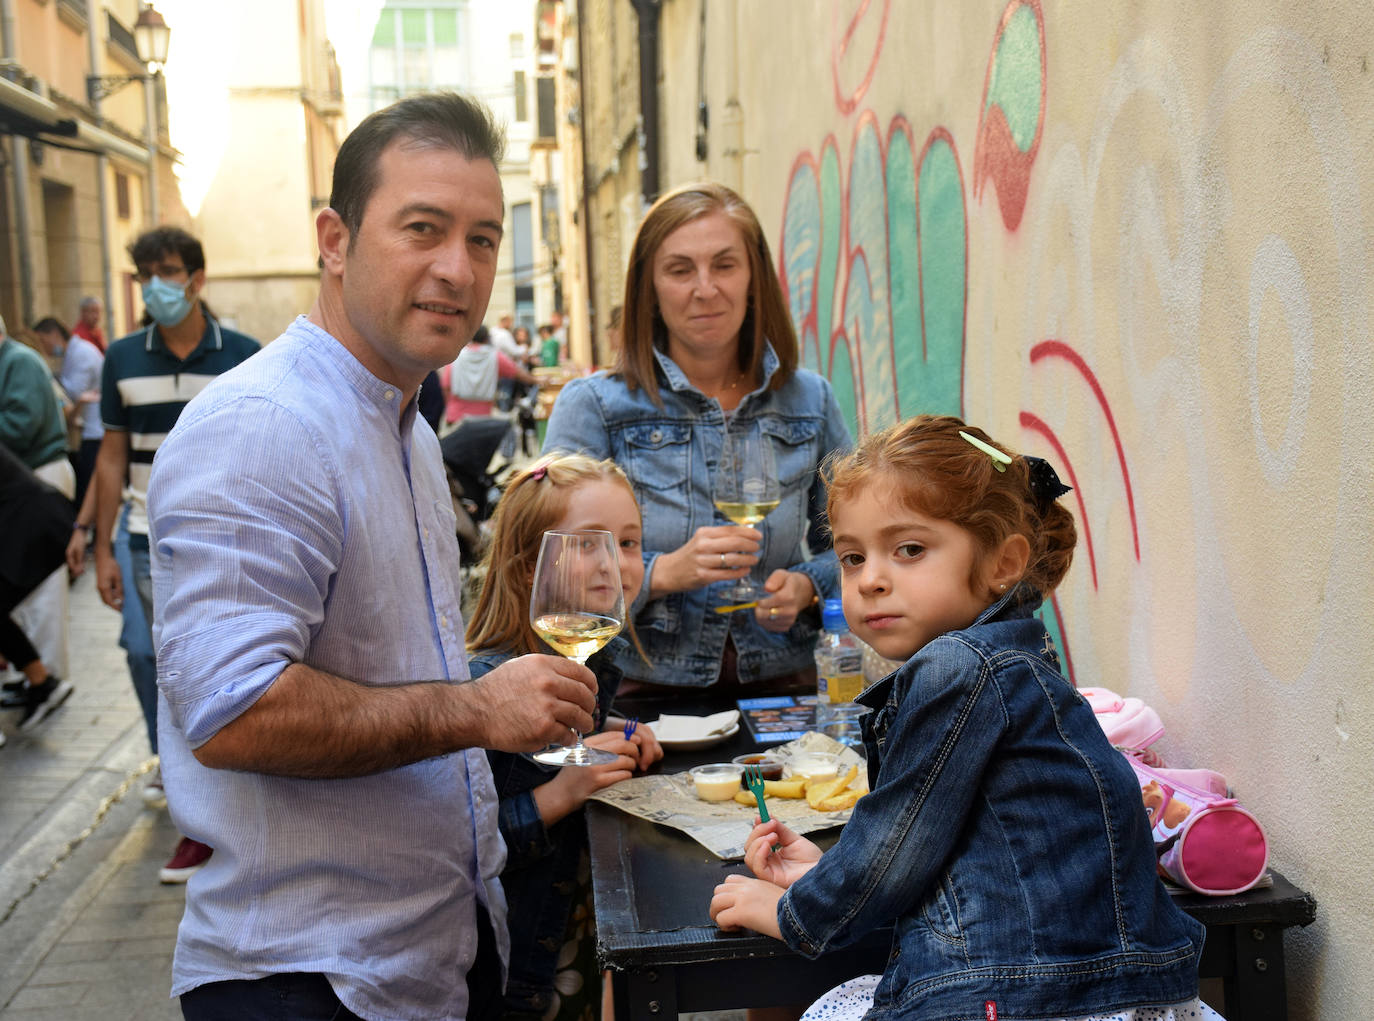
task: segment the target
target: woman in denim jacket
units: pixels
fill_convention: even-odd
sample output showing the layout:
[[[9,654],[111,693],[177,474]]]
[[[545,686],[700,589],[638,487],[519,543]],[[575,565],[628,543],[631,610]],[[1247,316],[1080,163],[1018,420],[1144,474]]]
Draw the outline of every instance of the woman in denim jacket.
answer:
[[[872,436],[835,469],[828,501],[847,617],[854,631],[884,656],[908,662],[861,695],[871,791],[859,800],[837,844],[827,854],[776,821],[756,826],[746,846],[746,863],[758,878],[731,876],[715,890],[710,914],[722,928],[748,927],[775,936],[808,958],[853,942],[876,927],[893,926],[893,948],[882,977],[864,991],[842,987],[811,1009],[830,1018],[975,1019],[1147,1019],[1216,1017],[1197,998],[1197,970],[1205,930],[1175,905],[1157,877],[1153,842],[1135,775],[1123,756],[1109,745],[1088,704],[1062,676],[1051,636],[1032,613],[1068,570],[1077,534],[1071,514],[1056,501],[1066,491],[1045,461],[1008,454],[958,419],[922,417]]]
[[[819,465],[831,452],[849,447],[850,437],[828,381],[797,366],[798,347],[766,240],[755,214],[734,191],[708,182],[677,189],[656,201],[639,229],[630,259],[623,310],[623,343],[614,369],[566,384],[550,416],[544,447],[616,460],[632,481],[644,520],[644,581],[634,605],[636,629],[652,666],[631,653],[617,661],[628,678],[682,687],[706,687],[720,681],[814,689],[813,650],[819,619],[809,608],[837,589],[837,573],[826,530]],[[782,501],[758,529],[729,524],[712,503],[713,484],[726,428],[760,433],[773,448]],[[734,601],[723,592],[758,564],[762,565],[768,594],[749,612],[717,614],[714,608]]]
[[[584,766],[546,766],[519,754],[487,751],[499,800],[499,827],[508,852],[501,878],[507,901],[511,948],[503,1014],[504,1018],[578,1018],[588,1006],[599,1008],[583,806],[589,795],[657,762],[663,753],[650,728],[639,728],[628,738],[623,735],[623,721],[607,719],[621,677],[613,661],[632,644],[619,636],[587,661],[597,680],[596,730],[585,743],[620,756],[609,763]],[[541,458],[510,481],[495,516],[483,587],[467,633],[470,675],[475,681],[518,655],[548,651],[529,624],[530,596],[543,531],[600,529],[612,532],[616,542],[627,599],[640,586],[640,517],[629,484],[615,464],[571,455]]]

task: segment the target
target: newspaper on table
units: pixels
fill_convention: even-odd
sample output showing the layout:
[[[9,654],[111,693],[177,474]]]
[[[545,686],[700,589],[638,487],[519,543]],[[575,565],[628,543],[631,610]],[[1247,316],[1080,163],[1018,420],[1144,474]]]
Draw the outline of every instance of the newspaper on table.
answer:
[[[747,807],[735,801],[707,802],[697,798],[692,777],[686,772],[634,777],[594,793],[590,798],[652,822],[683,831],[721,859],[740,859],[757,810],[753,803]],[[809,732],[792,742],[767,750],[767,754],[785,761],[818,752],[836,754],[840,757],[839,775],[843,776],[851,765],[858,765],[859,777],[852,786],[866,789],[866,766],[858,752],[819,732]],[[769,815],[803,834],[843,825],[850,817],[852,809],[827,812],[811,808],[805,799],[766,798]]]

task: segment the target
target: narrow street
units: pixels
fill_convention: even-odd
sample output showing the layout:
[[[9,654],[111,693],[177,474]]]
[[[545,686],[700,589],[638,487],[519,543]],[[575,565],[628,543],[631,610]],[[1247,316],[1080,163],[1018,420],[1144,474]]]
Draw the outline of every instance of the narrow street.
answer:
[[[167,813],[145,808],[140,795],[151,760],[145,732],[118,638],[120,616],[100,603],[89,569],[71,588],[71,678],[77,688],[65,706],[30,735],[16,731],[17,713],[6,712],[2,724],[7,744],[0,750],[0,1016],[9,1021],[126,1021],[181,1017],[179,1007],[169,996],[172,948],[183,905],[184,887],[160,885],[157,873],[178,840]]]

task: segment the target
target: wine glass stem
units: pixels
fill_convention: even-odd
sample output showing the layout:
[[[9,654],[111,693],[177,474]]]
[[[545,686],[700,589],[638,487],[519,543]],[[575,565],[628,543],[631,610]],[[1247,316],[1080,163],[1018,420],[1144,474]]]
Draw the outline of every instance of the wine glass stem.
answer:
[[[575,743],[571,746],[568,755],[569,761],[576,762],[582,761],[585,757],[585,745],[583,741],[583,735],[574,729],[572,731],[576,739]],[[577,657],[576,656],[568,657],[581,666],[585,666],[588,656]]]

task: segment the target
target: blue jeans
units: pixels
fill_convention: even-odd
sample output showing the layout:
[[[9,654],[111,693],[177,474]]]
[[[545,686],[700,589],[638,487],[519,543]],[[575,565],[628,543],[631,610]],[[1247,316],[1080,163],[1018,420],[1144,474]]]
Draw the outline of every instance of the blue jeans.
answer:
[[[125,650],[131,678],[145,722],[152,754],[158,754],[157,727],[157,703],[158,697],[156,663],[151,634],[151,579],[149,550],[130,550],[126,508],[120,515],[114,543],[115,556],[120,568],[125,597],[122,610],[123,623],[119,642]]]

